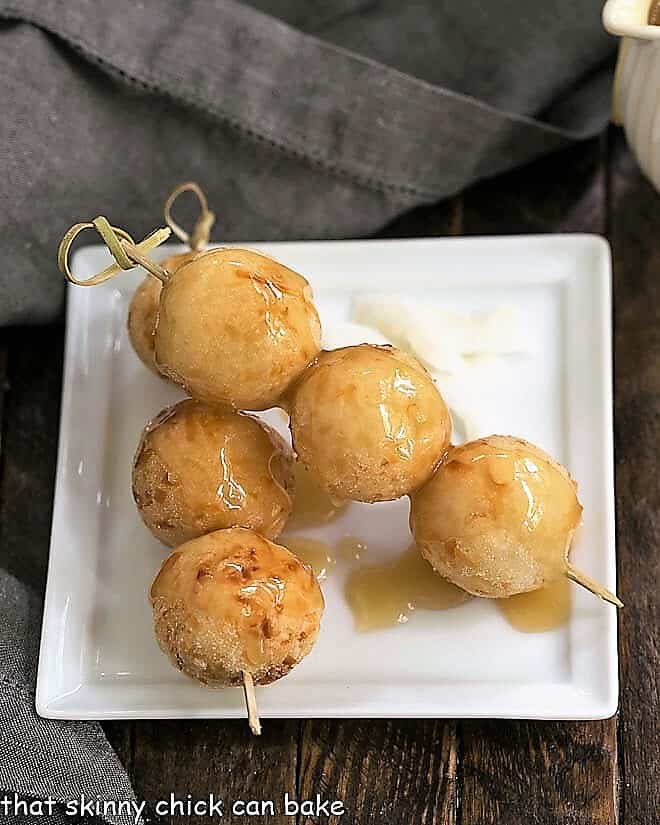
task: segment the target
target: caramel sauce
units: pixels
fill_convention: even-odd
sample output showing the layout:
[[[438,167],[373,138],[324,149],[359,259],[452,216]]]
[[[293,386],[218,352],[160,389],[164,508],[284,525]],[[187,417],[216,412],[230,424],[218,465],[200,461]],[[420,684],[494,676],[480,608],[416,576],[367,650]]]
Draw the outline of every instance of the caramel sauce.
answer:
[[[219,458],[221,469],[221,479],[216,491],[216,495],[228,510],[239,510],[245,506],[247,498],[247,494],[245,489],[234,476],[230,459],[226,449],[224,446],[219,449]]]
[[[323,541],[297,536],[280,538],[281,543],[302,561],[311,567],[319,582],[324,581],[336,566],[336,558],[331,554],[332,548]]]
[[[262,290],[271,298],[275,300],[282,300],[284,295],[300,295],[307,283],[299,274],[289,269],[274,259],[252,250],[243,250],[236,248],[236,252],[246,254],[248,258],[257,259],[248,262],[237,260],[228,261],[228,265],[232,267],[236,278],[250,280],[257,289]],[[257,266],[268,273],[257,271]]]
[[[252,665],[258,666],[264,663],[266,658],[265,653],[265,648],[263,638],[261,634],[257,632],[244,635],[245,656]]]
[[[527,593],[518,594],[505,599],[497,599],[496,603],[498,608],[513,627],[522,632],[531,633],[546,632],[557,628],[565,624],[569,619],[571,608],[571,583],[567,577],[563,576],[543,588]]]
[[[338,559],[349,561],[360,560],[368,548],[367,544],[362,540],[353,536],[345,536],[336,544],[336,555]]]
[[[295,498],[293,511],[287,525],[290,530],[296,530],[301,528],[321,525],[330,521],[342,512],[347,507],[347,502],[334,501],[313,476],[299,461],[295,463]]]
[[[460,605],[471,598],[469,594],[434,573],[431,567],[421,556],[413,544],[398,558],[376,565],[357,569],[349,576],[345,591],[347,601],[353,613],[356,629],[362,632],[378,630],[407,622],[415,609],[442,610]]]
[[[435,573],[413,544],[396,559],[357,568],[350,573],[345,586],[345,596],[354,618],[356,629],[362,633],[407,623],[416,609],[445,610],[460,605],[474,597]],[[564,625],[570,617],[571,605],[571,588],[569,579],[563,576],[542,589],[493,601],[512,627],[522,632],[531,633],[548,632]],[[312,568],[319,582],[326,580],[339,562],[352,562],[361,559],[368,550],[367,542],[355,536],[344,536],[334,547],[323,541],[300,536],[289,536],[279,541],[298,557]]]

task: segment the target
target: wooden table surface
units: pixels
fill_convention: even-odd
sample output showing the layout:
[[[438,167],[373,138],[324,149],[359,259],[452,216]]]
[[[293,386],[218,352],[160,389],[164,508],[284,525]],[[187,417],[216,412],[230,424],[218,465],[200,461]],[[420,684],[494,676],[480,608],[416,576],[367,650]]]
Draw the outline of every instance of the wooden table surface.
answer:
[[[240,819],[225,815],[224,822],[312,823],[325,822],[358,825],[567,825],[617,823],[647,825],[660,822],[658,691],[659,656],[658,605],[660,515],[660,198],[643,179],[617,130],[604,136],[472,189],[450,201],[406,215],[382,233],[388,236],[464,235],[569,231],[601,233],[610,239],[614,258],[615,424],[619,594],[627,605],[620,615],[620,709],[616,718],[594,722],[546,722],[434,720],[265,720],[263,737],[255,739],[243,721],[152,721],[104,723],[104,729],[130,773],[138,798],[155,801],[173,792],[205,799],[210,792],[227,799],[281,799],[285,791],[300,800],[317,794],[345,801],[346,815],[329,819],[305,816]],[[36,573],[43,577],[48,548],[56,456],[64,329],[59,327],[0,332],[0,417],[2,421],[2,452],[0,456],[0,545],[21,547]],[[184,817],[171,821],[192,823],[210,820]]]

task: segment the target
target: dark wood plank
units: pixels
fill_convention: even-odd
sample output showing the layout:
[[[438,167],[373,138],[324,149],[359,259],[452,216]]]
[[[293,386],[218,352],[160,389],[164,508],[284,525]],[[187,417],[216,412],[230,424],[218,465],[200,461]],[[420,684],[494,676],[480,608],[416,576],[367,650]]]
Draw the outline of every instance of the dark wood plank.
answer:
[[[498,823],[519,825],[614,825],[617,816],[616,798],[617,764],[615,719],[598,722],[571,723],[533,722],[467,722],[462,725],[461,796],[461,825],[494,825]]]
[[[4,332],[5,345],[8,352],[6,381],[8,385],[4,405],[2,476],[0,487],[0,535],[2,539],[3,560],[17,577],[36,582],[43,590],[48,553],[59,423],[63,338],[63,330],[60,326],[29,329],[18,329]]]
[[[577,145],[501,177],[486,181],[470,189],[464,196],[463,219],[463,234],[470,235],[563,232],[591,232],[606,234],[606,212],[605,139],[597,138]]]
[[[557,722],[466,722],[461,727],[460,775],[461,825],[489,825],[505,821],[509,825],[575,825],[602,825],[614,823],[617,813],[617,748],[615,719],[601,722],[575,723]],[[606,233],[606,140],[593,140],[495,180],[485,182],[466,193],[464,200],[464,234],[516,233],[570,231]]]
[[[657,596],[660,577],[660,485],[657,478],[660,461],[660,195],[644,180],[617,130],[614,136],[611,158],[610,231],[613,248],[615,282],[615,416],[618,541],[618,589],[626,606],[620,617],[620,673],[621,681],[620,720],[621,785],[623,793],[622,820],[626,825],[644,825],[660,821],[660,729],[658,722],[660,703],[658,652],[660,648],[660,619]]]
[[[131,777],[133,770],[134,744],[135,731],[134,730],[134,722],[127,720],[119,721],[106,721],[101,723],[104,732],[110,744],[116,752],[118,757],[128,773]]]
[[[253,737],[245,721],[143,721],[135,724],[135,749],[132,774],[136,794],[150,804],[151,815],[155,817],[155,805],[159,800],[168,799],[171,792],[184,801],[189,793],[194,800],[208,800],[210,794],[225,801],[225,814],[221,821],[227,824],[250,821],[289,825],[295,820],[282,814],[282,802],[285,791],[295,799],[297,760],[298,721],[267,720],[263,720],[263,734],[259,737]],[[249,818],[232,815],[231,805],[239,800],[274,800],[276,816]],[[158,817],[158,821],[189,825],[211,821],[208,817],[179,815]]]
[[[345,808],[344,816],[330,816],[327,822],[331,825],[348,822],[364,825],[387,823],[393,825],[455,825],[457,809],[457,732],[455,723],[440,720],[354,720],[341,722],[316,720],[304,723],[301,753],[299,800],[313,799],[318,792],[324,799],[341,800]],[[302,825],[315,825],[320,819],[303,815],[297,820]]]

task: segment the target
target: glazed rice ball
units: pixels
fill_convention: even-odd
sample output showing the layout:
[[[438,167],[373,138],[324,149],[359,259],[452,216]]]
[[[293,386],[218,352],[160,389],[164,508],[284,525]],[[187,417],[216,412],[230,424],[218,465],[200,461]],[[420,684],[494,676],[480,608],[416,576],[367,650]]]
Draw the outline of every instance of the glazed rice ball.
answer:
[[[445,403],[428,373],[416,359],[392,347],[364,344],[324,352],[306,372],[291,394],[289,408],[293,445],[299,459],[333,498],[372,502],[395,499],[412,492],[429,479],[448,445],[451,431],[451,420]]]
[[[158,315],[158,308],[162,286],[160,281],[153,276],[147,275],[136,289],[130,302],[127,324],[129,339],[136,353],[144,365],[155,373],[161,375],[155,363],[155,333]],[[179,255],[171,256],[164,261],[163,265],[169,272],[173,272],[184,263],[192,259],[198,252],[190,251]]]
[[[156,637],[161,648],[177,668],[203,684],[215,687],[242,685],[244,671],[251,674],[255,683],[264,685],[283,677],[311,651],[317,636],[324,607],[323,595],[312,571],[285,548],[271,542],[249,529],[232,528],[211,533],[187,543],[174,551],[164,563],[151,588],[151,595]]]
[[[262,410],[277,404],[283,393],[317,355],[320,349],[321,331],[319,318],[313,303],[311,288],[303,277],[271,258],[251,250],[224,248],[202,253],[180,267],[162,289],[155,338],[155,358],[159,370],[184,388],[191,396],[215,405],[226,405],[245,410]]]
[[[250,527],[268,538],[275,538],[283,529],[292,510],[294,487],[294,461],[292,451],[276,431],[254,417],[225,408],[215,408],[196,400],[186,399],[165,410],[145,428],[135,455],[132,478],[133,497],[144,523],[158,540],[172,548],[211,531],[236,526]]]
[[[475,596],[501,598],[538,589],[566,574],[568,555],[574,533],[581,521],[582,507],[578,499],[576,484],[565,468],[536,446],[517,438],[495,435],[451,448],[432,479],[411,496],[410,526],[419,550],[439,574]]]

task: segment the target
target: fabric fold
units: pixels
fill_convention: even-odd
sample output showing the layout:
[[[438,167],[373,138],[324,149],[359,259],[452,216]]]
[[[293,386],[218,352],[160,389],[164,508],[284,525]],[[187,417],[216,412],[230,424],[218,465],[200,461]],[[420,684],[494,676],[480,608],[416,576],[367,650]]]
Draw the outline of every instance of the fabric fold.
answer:
[[[347,175],[358,184],[431,200],[457,191],[480,165],[474,160],[488,154],[490,175],[592,134],[588,127],[560,128],[520,113],[498,110],[485,102],[431,84],[301,32],[269,16],[232,0],[216,3],[193,0],[183,6],[167,6],[157,0],[137,4],[127,0],[102,5],[83,0],[64,3],[45,0],[25,0],[18,6],[0,1],[0,16],[27,21],[62,39],[89,60],[128,83],[201,110],[253,138],[332,173]]]

